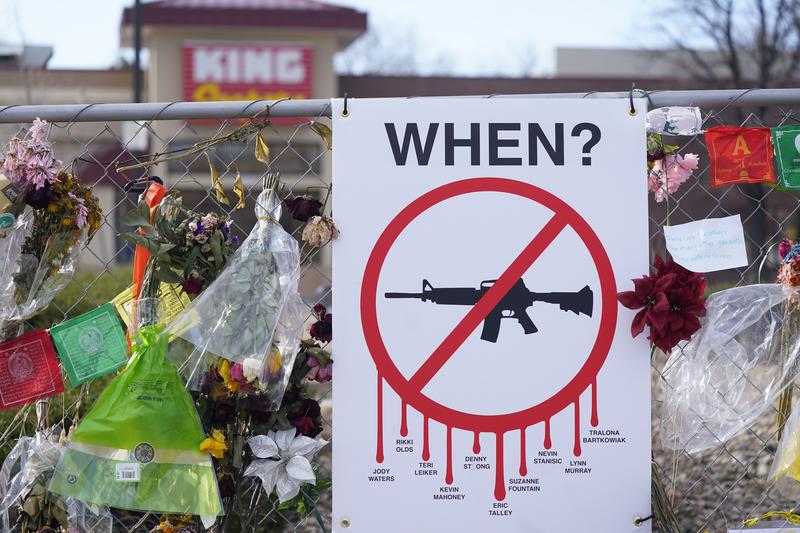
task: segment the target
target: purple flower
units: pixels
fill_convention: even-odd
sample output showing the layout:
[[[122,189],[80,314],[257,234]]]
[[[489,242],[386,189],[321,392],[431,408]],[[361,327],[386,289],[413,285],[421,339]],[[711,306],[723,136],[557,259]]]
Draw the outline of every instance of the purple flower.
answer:
[[[240,240],[238,236],[234,235],[231,239],[232,243],[236,246],[237,246],[240,244]]]
[[[231,366],[230,373],[230,379],[236,382],[241,383],[245,382],[243,371],[243,366],[239,363],[235,363]]]
[[[311,368],[306,375],[306,378],[311,381],[315,381],[319,383],[325,383],[331,381],[332,377],[332,360],[323,366],[313,357],[309,357],[307,361],[307,366]]]

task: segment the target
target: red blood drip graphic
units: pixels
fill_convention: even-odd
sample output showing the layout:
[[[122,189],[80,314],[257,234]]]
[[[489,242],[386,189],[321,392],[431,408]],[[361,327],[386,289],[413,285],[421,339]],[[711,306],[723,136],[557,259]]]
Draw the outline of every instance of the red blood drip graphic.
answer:
[[[378,373],[377,386],[377,440],[376,461],[381,464],[384,460],[383,437],[383,379],[380,373]]]
[[[424,418],[423,437],[423,446],[422,457],[423,461],[427,461],[430,459],[429,438],[429,430],[428,432],[429,424],[429,419],[426,415]]]
[[[452,428],[448,426],[447,429],[447,450],[446,454],[447,460],[446,475],[445,480],[448,485],[451,485],[453,482],[453,475],[452,452]]]
[[[543,442],[544,448],[549,450],[552,446],[550,426],[550,420],[549,418],[545,420],[545,431],[544,444]]]
[[[502,502],[505,498],[506,494],[504,470],[504,450],[503,433],[496,433],[496,458],[495,467],[496,475],[494,493],[495,499]]]
[[[578,397],[574,403],[574,445],[573,452],[575,456],[580,456],[582,452],[580,442],[580,401]]]
[[[519,472],[520,476],[525,477],[527,474],[526,445],[526,428],[520,428],[520,461]]]
[[[404,437],[408,436],[407,413],[407,404],[404,402],[402,402],[401,424],[400,431],[400,435]]]
[[[480,454],[481,450],[480,439],[480,433],[476,431],[474,433],[473,450],[473,454]]]
[[[593,427],[597,427],[599,423],[599,420],[597,406],[597,384],[595,379],[592,383],[591,387],[592,391],[592,407],[591,420],[590,422]]]

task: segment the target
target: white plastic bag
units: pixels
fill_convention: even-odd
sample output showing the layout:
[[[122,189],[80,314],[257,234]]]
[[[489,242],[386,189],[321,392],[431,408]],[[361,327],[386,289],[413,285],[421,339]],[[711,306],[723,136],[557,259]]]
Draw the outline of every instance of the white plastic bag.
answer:
[[[692,453],[712,448],[727,441],[747,429],[773,404],[780,393],[796,377],[798,353],[800,349],[800,333],[788,324],[789,313],[800,313],[800,290],[779,284],[764,284],[732,288],[712,294],[707,301],[707,315],[702,321],[702,327],[683,349],[677,348],[673,351],[662,372],[664,387],[660,432],[662,446],[667,449],[682,450]]]
[[[168,356],[177,366],[191,388],[198,389],[200,378],[217,357],[250,367],[256,364],[261,388],[273,404],[280,402],[293,364],[302,334],[302,303],[299,299],[297,285],[299,277],[299,248],[296,239],[286,232],[277,221],[280,216],[280,201],[272,188],[261,193],[256,204],[257,224],[233,255],[222,273],[183,311],[169,324],[166,330],[171,339]]]

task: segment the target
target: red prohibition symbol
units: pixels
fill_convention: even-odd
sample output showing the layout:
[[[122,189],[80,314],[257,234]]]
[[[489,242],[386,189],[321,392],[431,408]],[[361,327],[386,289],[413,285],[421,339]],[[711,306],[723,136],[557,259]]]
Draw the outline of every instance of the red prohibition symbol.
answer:
[[[379,442],[377,460],[382,463],[382,380],[386,381],[403,401],[405,423],[405,406],[409,405],[424,415],[426,436],[428,419],[433,419],[447,426],[448,454],[447,482],[452,484],[451,433],[453,428],[474,432],[477,446],[480,432],[493,433],[497,436],[497,478],[494,492],[498,500],[505,497],[504,479],[502,474],[503,436],[507,431],[519,430],[524,445],[526,427],[545,422],[545,447],[550,448],[549,419],[572,404],[575,408],[575,454],[580,456],[579,398],[587,388],[592,387],[592,425],[597,425],[596,404],[596,377],[603,365],[612,345],[617,322],[616,285],[611,263],[601,242],[590,226],[573,208],[551,193],[528,183],[505,178],[477,177],[448,183],[423,194],[399,212],[380,235],[368,259],[363,277],[360,299],[362,327],[367,346],[376,365],[378,374]],[[553,395],[540,403],[524,410],[495,415],[482,415],[463,412],[434,401],[421,392],[424,388],[514,285],[567,226],[575,232],[588,250],[599,277],[601,300],[598,334],[585,362],[574,377]],[[480,192],[495,192],[521,196],[552,210],[553,216],[525,247],[480,299],[410,378],[406,378],[395,365],[384,343],[379,327],[376,308],[378,283],[381,271],[388,253],[401,233],[423,212],[450,198]],[[526,471],[523,444],[520,471]],[[427,451],[427,437],[423,456]]]

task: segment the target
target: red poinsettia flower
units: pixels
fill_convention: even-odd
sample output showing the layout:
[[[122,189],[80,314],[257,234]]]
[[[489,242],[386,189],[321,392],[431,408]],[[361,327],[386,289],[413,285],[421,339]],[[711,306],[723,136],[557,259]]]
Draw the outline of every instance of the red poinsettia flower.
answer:
[[[634,290],[619,293],[618,298],[621,304],[630,309],[639,310],[632,323],[631,333],[634,338],[643,331],[645,326],[649,326],[650,330],[649,341],[663,351],[669,352],[682,340],[689,340],[692,334],[701,328],[699,318],[706,315],[705,304],[701,298],[706,288],[705,277],[701,274],[692,272],[677,264],[671,259],[664,261],[660,256],[656,256],[653,262],[656,273],[634,280]]]

